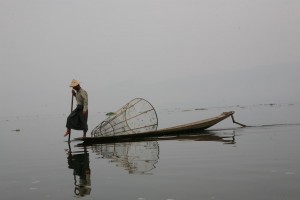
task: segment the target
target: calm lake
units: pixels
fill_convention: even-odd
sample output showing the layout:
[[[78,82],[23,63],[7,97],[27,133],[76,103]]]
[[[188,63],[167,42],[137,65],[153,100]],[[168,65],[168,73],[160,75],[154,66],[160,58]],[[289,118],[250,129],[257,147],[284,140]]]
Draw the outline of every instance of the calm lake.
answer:
[[[235,110],[235,120],[252,127],[240,128],[229,118],[205,132],[188,137],[179,137],[168,140],[147,141],[107,144],[99,144],[91,146],[81,146],[79,142],[73,140],[69,146],[63,135],[65,130],[66,115],[17,116],[0,118],[0,129],[1,137],[0,144],[1,158],[0,185],[1,199],[28,199],[32,200],[51,199],[81,199],[126,200],[179,200],[220,199],[224,200],[259,199],[278,199],[298,200],[300,196],[300,104],[256,104],[258,105],[183,109],[179,108],[158,110],[159,128],[163,128],[216,116],[225,111]],[[104,114],[95,113],[89,116],[89,126],[91,130],[103,120]],[[72,138],[81,136],[82,132],[72,131]]]

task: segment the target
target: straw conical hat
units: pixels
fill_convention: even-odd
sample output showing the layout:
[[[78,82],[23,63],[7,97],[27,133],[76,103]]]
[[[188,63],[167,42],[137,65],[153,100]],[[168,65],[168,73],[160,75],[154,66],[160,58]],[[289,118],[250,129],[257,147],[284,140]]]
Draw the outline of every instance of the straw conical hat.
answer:
[[[80,84],[80,82],[78,80],[74,79],[71,81],[70,87],[74,87]]]

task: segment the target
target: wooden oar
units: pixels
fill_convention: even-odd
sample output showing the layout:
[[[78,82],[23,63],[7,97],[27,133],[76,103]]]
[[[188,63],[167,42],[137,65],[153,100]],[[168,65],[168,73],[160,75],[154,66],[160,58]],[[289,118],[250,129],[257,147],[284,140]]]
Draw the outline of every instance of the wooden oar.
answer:
[[[71,113],[73,110],[73,101],[74,97],[72,92],[71,96],[72,94],[71,103]],[[70,128],[70,132],[68,136],[68,142],[70,142],[71,130]]]

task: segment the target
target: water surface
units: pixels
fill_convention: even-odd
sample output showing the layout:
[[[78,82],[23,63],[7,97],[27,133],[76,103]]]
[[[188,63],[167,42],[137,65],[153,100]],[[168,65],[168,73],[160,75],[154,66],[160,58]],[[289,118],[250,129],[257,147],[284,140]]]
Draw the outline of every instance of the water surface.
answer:
[[[146,141],[106,144],[98,144],[91,146],[81,146],[79,142],[74,141],[69,145],[63,137],[65,122],[65,116],[61,115],[45,116],[24,116],[4,118],[0,122],[0,130],[2,137],[0,142],[1,158],[0,184],[1,199],[104,199],[159,200],[182,199],[186,200],[207,199],[299,199],[300,193],[300,145],[299,104],[287,105],[267,105],[235,106],[223,108],[177,108],[158,111],[159,123],[160,128],[215,116],[224,111],[235,110],[236,120],[254,127],[239,128],[228,119],[203,134],[186,137],[178,137],[171,140]],[[99,118],[96,114],[90,116],[89,126],[93,127],[99,123]],[[81,136],[81,132],[73,131],[72,137]]]

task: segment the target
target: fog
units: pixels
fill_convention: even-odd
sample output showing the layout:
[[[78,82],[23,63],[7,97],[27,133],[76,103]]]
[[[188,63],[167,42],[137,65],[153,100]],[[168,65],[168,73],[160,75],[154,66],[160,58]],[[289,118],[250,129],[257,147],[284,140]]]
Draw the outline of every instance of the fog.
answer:
[[[144,0],[85,1],[79,0],[0,0],[0,84],[1,92],[0,117],[24,115],[55,114],[69,113],[72,94],[69,85],[73,78],[78,79],[89,94],[89,112],[103,112],[116,110],[133,98],[140,97],[147,99],[158,109],[173,107],[210,106],[219,106],[264,103],[300,103],[300,70],[300,1],[292,0],[229,0],[225,1],[219,0]]]

